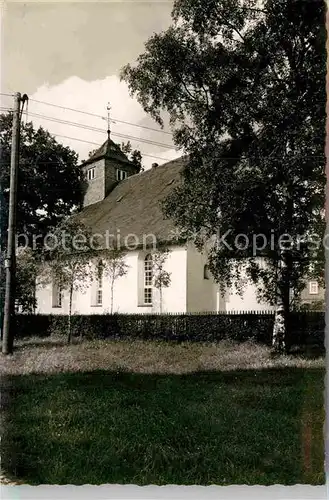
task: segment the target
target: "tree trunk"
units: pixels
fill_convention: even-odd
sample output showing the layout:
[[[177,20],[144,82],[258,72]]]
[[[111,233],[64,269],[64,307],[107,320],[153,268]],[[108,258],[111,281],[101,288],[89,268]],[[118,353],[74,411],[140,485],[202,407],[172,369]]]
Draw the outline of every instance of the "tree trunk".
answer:
[[[114,279],[112,279],[111,286],[111,314],[113,314],[113,303],[114,287]]]
[[[160,291],[159,289],[160,293],[160,312],[162,315],[162,299],[163,301],[162,292],[162,288],[160,285]]]
[[[35,277],[34,280],[33,298],[33,314],[36,314],[37,303],[36,298],[36,293],[37,281],[37,277]]]
[[[69,301],[69,306],[68,325],[68,334],[67,341],[69,345],[71,341],[71,322],[72,304],[73,290],[73,286],[72,284],[70,288]]]
[[[277,299],[275,314],[273,331],[272,344],[273,349],[278,352],[284,352],[285,348],[286,324],[285,317],[284,302],[282,298],[282,294],[279,292]]]
[[[285,265],[282,254],[280,251],[280,257],[278,265],[277,274],[277,282],[276,305],[274,321],[273,329],[272,344],[273,349],[277,352],[280,353],[284,352],[285,348],[286,325],[284,297],[283,296],[283,276]]]
[[[274,350],[280,353],[286,352],[287,328],[290,309],[290,288],[292,268],[292,261],[291,254],[287,248],[283,248],[279,244],[278,251],[279,260],[278,267],[277,290],[277,302],[274,322],[272,346],[273,346]],[[293,198],[293,192],[291,192],[291,185],[285,182],[283,183],[284,191],[283,207],[285,207],[285,216],[287,224],[286,224],[284,233],[291,234],[292,223],[294,211]],[[287,139],[286,146],[286,153],[294,149],[294,145],[292,139]]]
[[[290,309],[290,267],[286,260],[284,252],[282,252],[280,256],[281,257],[279,262],[278,273],[277,298],[275,314],[273,331],[272,346],[275,351],[282,353],[286,351],[286,339],[288,320]]]

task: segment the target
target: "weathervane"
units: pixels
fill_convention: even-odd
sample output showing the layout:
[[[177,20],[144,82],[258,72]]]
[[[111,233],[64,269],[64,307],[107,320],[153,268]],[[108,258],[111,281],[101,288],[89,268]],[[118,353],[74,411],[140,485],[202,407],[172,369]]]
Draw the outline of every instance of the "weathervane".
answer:
[[[107,114],[108,130],[107,128],[108,139],[110,139],[110,127],[111,123],[110,112],[111,109],[110,102],[108,102],[107,109]]]

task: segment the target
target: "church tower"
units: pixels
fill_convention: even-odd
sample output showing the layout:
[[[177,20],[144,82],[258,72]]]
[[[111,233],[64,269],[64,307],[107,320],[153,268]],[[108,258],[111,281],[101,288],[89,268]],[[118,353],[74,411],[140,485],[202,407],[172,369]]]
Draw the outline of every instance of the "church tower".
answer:
[[[130,176],[138,173],[139,169],[127,157],[121,150],[119,146],[112,141],[110,137],[110,120],[108,116],[108,137],[102,146],[98,149],[85,161],[81,165],[82,171],[87,185],[84,197],[83,207],[85,207],[103,200],[119,182]]]

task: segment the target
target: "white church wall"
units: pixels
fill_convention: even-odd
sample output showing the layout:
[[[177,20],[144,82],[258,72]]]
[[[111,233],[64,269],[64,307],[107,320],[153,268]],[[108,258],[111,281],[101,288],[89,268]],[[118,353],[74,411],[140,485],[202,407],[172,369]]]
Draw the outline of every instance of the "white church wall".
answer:
[[[204,279],[204,267],[207,263],[207,257],[196,249],[194,245],[189,244],[187,250],[187,312],[216,312],[223,304],[223,300],[217,293],[217,287],[213,279],[210,274],[209,279]]]
[[[169,249],[170,251],[166,262],[163,268],[170,273],[171,282],[169,287],[162,289],[163,303],[162,312],[181,313],[185,313],[187,309],[187,252],[185,247],[174,246]],[[154,299],[153,312],[160,312],[159,290],[154,290]]]
[[[239,295],[235,287],[232,287],[229,291],[228,289],[225,298],[225,309],[227,312],[252,311],[266,311],[275,309],[266,302],[260,301],[257,295],[257,288],[251,280],[247,278],[245,270],[242,270],[241,275],[241,279],[245,280],[245,284],[242,295]],[[261,260],[262,265],[266,265],[265,264],[264,260]]]
[[[50,284],[39,286],[38,284],[36,287],[36,301],[37,299],[36,313],[47,314],[63,314],[63,307],[61,308],[57,307],[53,307],[53,297],[52,288],[54,287]]]
[[[258,301],[255,285],[248,280],[241,297],[234,287],[227,291],[224,298],[219,294],[217,286],[212,279],[204,279],[204,266],[207,261],[206,256],[197,251],[193,245],[186,247],[171,247],[165,268],[170,273],[171,283],[168,288],[163,288],[163,298],[162,311],[172,313],[220,311],[230,312],[268,310],[273,309],[269,304]],[[156,313],[160,312],[159,290],[153,289],[154,300],[151,306],[143,305],[143,294],[144,282],[143,275],[145,252],[130,251],[126,256],[126,262],[129,267],[126,275],[116,280],[114,288],[114,299],[113,312],[122,313]],[[95,306],[95,287],[94,283],[86,287],[84,292],[74,292],[73,299],[72,312],[76,314],[100,314],[109,313],[111,308],[109,279],[104,276],[103,283],[103,301],[102,306]],[[37,304],[37,312],[45,314],[68,314],[69,304],[68,292],[63,291],[61,307],[53,307],[53,301],[52,284],[37,288],[36,292]],[[242,271],[242,278],[246,280],[246,275]]]
[[[128,266],[127,274],[115,280],[113,299],[113,313],[151,313],[160,312],[159,290],[153,289],[153,304],[149,306],[142,304],[143,299],[144,278],[143,271],[146,252],[131,251],[125,256],[125,261]],[[186,250],[182,247],[172,247],[164,268],[170,273],[171,283],[168,288],[163,288],[162,294],[163,298],[162,311],[175,313],[186,312]],[[102,305],[97,307],[95,298],[96,294],[94,282],[84,287],[84,292],[74,292],[72,308],[72,314],[102,314],[111,312],[111,288],[109,279],[105,274],[102,282],[103,298]],[[69,310],[68,292],[64,291],[62,295],[62,307],[53,307],[53,301],[52,284],[44,286],[38,286],[36,290],[37,306],[37,313],[48,314],[67,314]]]

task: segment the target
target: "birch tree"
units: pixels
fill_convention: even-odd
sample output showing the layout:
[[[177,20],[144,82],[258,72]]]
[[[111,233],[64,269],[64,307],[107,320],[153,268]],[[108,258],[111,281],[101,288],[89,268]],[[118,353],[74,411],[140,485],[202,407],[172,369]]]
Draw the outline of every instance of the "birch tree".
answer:
[[[110,284],[110,313],[113,314],[114,300],[114,290],[116,281],[121,277],[127,274],[129,266],[125,262],[125,253],[118,249],[113,248],[108,250],[103,253],[103,257],[102,262],[105,276],[107,276],[109,280]]]
[[[160,308],[160,313],[164,312],[163,311],[163,288],[169,287],[171,283],[171,274],[164,267],[169,255],[169,249],[160,249],[152,254],[152,265],[153,281],[154,287],[159,290],[160,302],[159,300]]]
[[[241,277],[243,269],[256,286],[260,296],[277,308],[273,342],[275,349],[284,350],[284,337],[290,309],[289,293],[291,289],[298,291],[313,259],[321,263],[319,274],[323,273],[324,261],[317,257],[324,232],[324,217],[320,214],[324,206],[325,166],[326,39],[325,18],[325,2],[317,0],[175,0],[173,8],[171,26],[165,31],[151,36],[135,63],[123,67],[121,76],[128,84],[131,95],[137,98],[146,113],[163,127],[165,116],[169,116],[175,146],[186,154],[187,162],[180,185],[174,189],[164,204],[164,213],[193,240],[201,251],[214,236],[220,236],[209,252],[209,269],[223,291],[236,285],[242,294]],[[282,245],[279,238],[287,234],[291,240],[290,246]],[[259,256],[267,258],[268,266],[263,269],[259,266]],[[315,232],[317,239],[317,247],[308,239]]]
[[[69,299],[67,334],[67,342],[70,343],[72,338],[72,330],[71,325],[73,296],[74,292],[85,292],[90,285],[92,278],[92,267],[91,263],[96,253],[91,244],[91,232],[81,223],[70,218],[54,229],[51,235],[48,247],[44,247],[44,256],[43,271],[41,275],[43,283],[50,282],[56,285],[60,291],[67,292]]]

